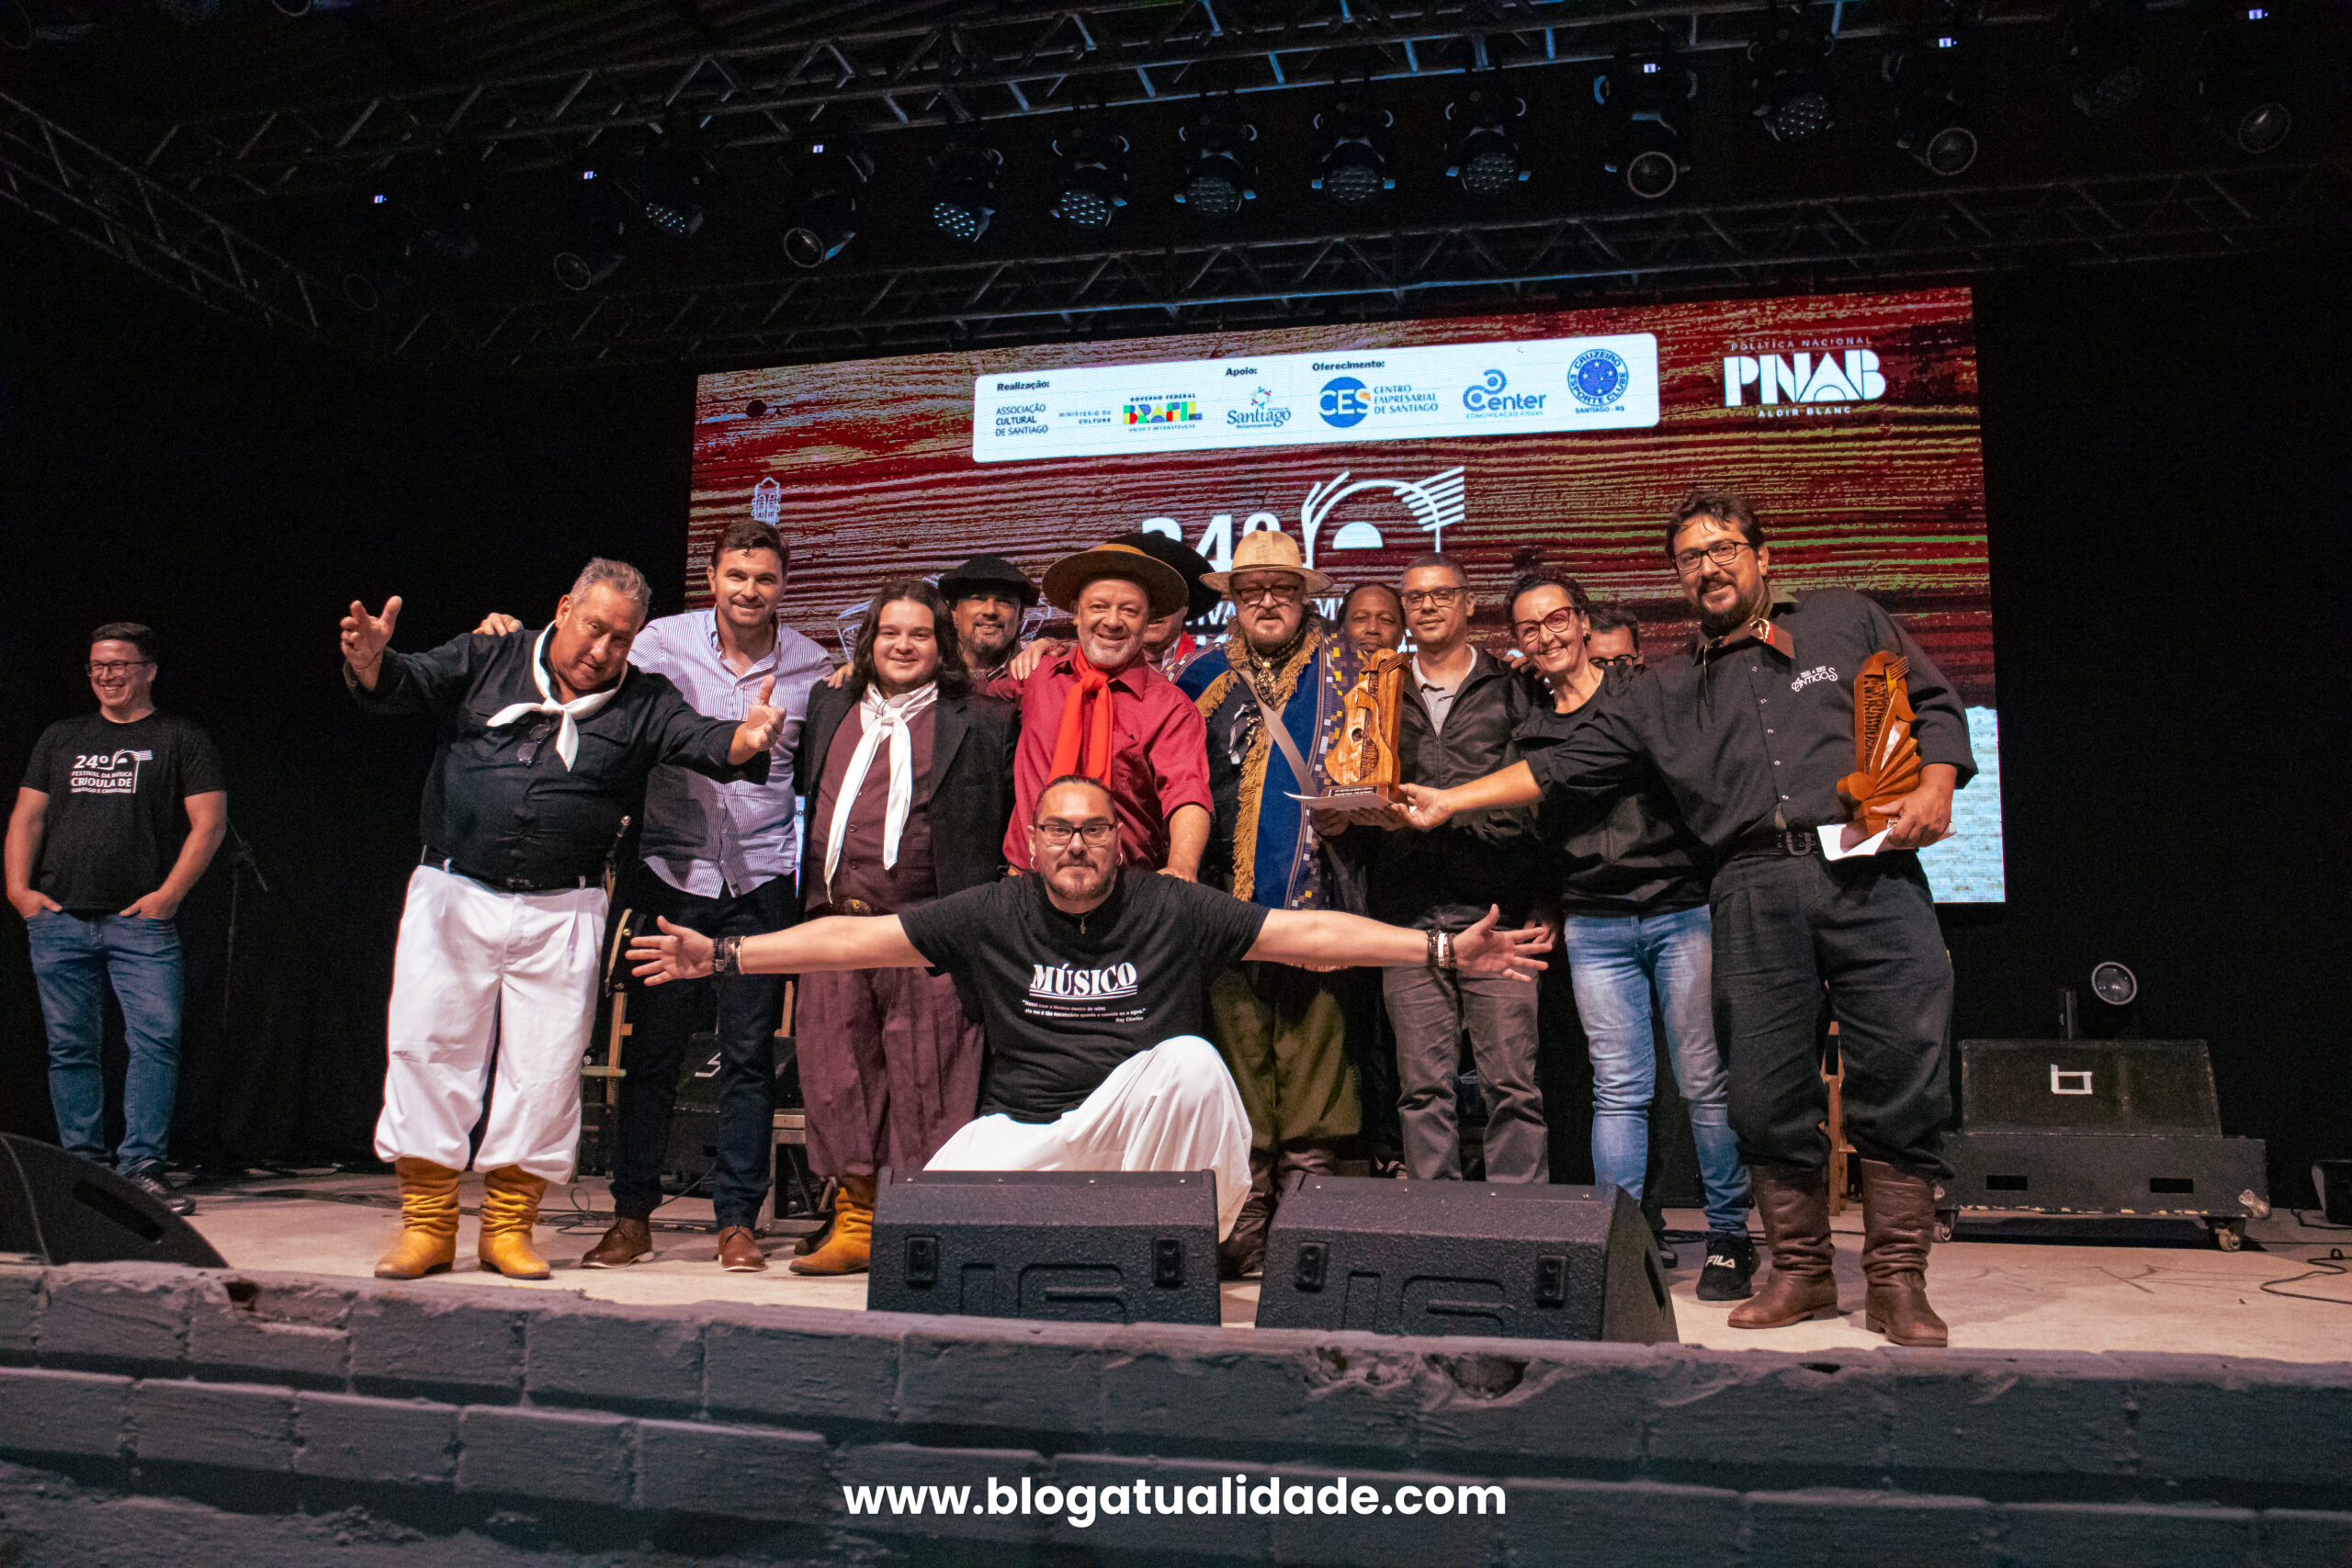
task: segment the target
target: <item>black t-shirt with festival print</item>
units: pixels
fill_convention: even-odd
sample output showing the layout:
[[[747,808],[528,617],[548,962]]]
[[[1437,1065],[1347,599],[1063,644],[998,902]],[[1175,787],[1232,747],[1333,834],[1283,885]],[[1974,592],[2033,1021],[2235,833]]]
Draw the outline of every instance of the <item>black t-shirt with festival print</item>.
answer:
[[[130,723],[116,723],[96,711],[51,725],[37,741],[21,784],[47,795],[42,840],[29,885],[70,912],[85,918],[115,914],[160,886],[173,868],[187,829],[185,798],[226,789],[219,756],[206,732],[187,719],[158,712]]]

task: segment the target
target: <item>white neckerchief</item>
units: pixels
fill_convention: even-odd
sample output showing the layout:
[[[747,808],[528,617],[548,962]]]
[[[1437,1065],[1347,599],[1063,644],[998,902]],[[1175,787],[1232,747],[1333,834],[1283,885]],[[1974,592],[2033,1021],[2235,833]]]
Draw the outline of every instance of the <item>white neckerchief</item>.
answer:
[[[510,725],[531,714],[550,713],[561,716],[556,739],[556,749],[568,772],[571,769],[578,748],[577,719],[592,716],[613,698],[619,688],[619,681],[609,688],[577,698],[567,704],[555,701],[541,660],[553,626],[543,630],[534,647],[531,661],[531,674],[543,700],[537,704],[516,703],[501,709],[487,721],[492,729]],[[626,667],[621,679],[628,677]]]
[[[913,792],[910,720],[935,703],[937,691],[935,680],[898,697],[884,699],[876,685],[869,684],[860,704],[864,730],[844,771],[829,829],[823,881],[829,895],[850,818],[878,748],[888,739],[889,775],[885,818],[882,863],[885,869],[895,868],[903,829],[910,812]]]

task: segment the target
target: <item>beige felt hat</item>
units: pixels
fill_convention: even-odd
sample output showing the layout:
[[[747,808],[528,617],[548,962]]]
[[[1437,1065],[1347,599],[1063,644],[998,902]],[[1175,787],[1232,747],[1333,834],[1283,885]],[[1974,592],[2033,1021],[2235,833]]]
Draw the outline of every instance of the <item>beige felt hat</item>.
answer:
[[[1145,588],[1154,619],[1185,609],[1189,588],[1181,572],[1134,546],[1108,542],[1055,561],[1044,573],[1043,587],[1047,601],[1063,610],[1074,610],[1078,597],[1088,583],[1105,575],[1126,579]]]
[[[1230,578],[1238,573],[1251,570],[1285,571],[1300,577],[1306,593],[1321,592],[1332,584],[1330,577],[1305,567],[1300,544],[1291,536],[1272,528],[1247,534],[1233,550],[1230,567],[1227,571],[1204,573],[1202,582],[1220,593],[1230,593]]]

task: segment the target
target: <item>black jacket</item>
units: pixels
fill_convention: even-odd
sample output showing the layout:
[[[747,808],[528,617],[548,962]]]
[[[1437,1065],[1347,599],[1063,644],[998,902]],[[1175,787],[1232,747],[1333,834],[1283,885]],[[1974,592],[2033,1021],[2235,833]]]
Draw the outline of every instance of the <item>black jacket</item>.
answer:
[[[1010,704],[976,694],[961,697],[941,696],[935,704],[933,755],[917,798],[927,809],[938,895],[943,897],[998,879],[1005,873],[1002,841],[1013,807],[1013,756],[1019,715]],[[842,723],[858,705],[845,690],[820,683],[812,690],[795,759],[795,778],[813,806],[827,753]],[[813,808],[808,814],[800,862],[802,904],[823,872],[828,824],[818,820]]]
[[[1611,798],[1589,801],[1550,795],[1539,809],[1540,828],[1553,856],[1551,877],[1564,915],[1620,917],[1665,914],[1706,904],[1712,857],[1686,827],[1663,780],[1652,773]],[[1567,715],[1555,712],[1547,685],[1532,680],[1532,709],[1516,733],[1511,758],[1520,761],[1562,742],[1622,695],[1619,688],[1606,683],[1581,707]]]
[[[1433,832],[1401,829],[1386,834],[1373,864],[1369,902],[1374,918],[1400,925],[1459,929],[1482,917],[1490,904],[1500,906],[1505,925],[1522,919],[1532,904],[1554,891],[1544,881],[1542,848],[1532,809],[1516,809],[1456,819]],[[1477,652],[1442,730],[1435,729],[1409,667],[1404,684],[1398,741],[1401,781],[1438,788],[1466,783],[1510,765],[1513,736],[1533,705],[1527,682],[1484,651]]]

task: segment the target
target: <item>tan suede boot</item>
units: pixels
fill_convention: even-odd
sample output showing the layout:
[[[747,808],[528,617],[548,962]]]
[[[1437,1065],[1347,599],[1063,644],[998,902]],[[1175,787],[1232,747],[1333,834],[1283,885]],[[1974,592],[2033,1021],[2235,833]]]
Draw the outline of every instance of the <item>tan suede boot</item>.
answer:
[[[1867,1283],[1866,1326],[1901,1346],[1940,1348],[1948,1344],[1948,1326],[1928,1302],[1923,1281],[1935,1224],[1934,1182],[1928,1176],[1892,1163],[1866,1158],[1860,1161],[1865,1236],[1862,1264]]]
[[[395,1246],[376,1263],[374,1273],[379,1278],[408,1280],[447,1270],[453,1266],[459,1210],[458,1192],[460,1172],[422,1158],[402,1156],[394,1163],[401,1191],[403,1229]]]
[[[482,1268],[515,1279],[545,1279],[551,1276],[550,1265],[535,1251],[533,1233],[547,1180],[513,1165],[488,1172],[477,1257]]]
[[[1783,1326],[1838,1311],[1838,1292],[1833,1270],[1826,1171],[1756,1164],[1751,1168],[1758,1211],[1772,1261],[1772,1272],[1764,1286],[1728,1315],[1728,1325],[1739,1328],[1769,1328]]]
[[[876,1178],[870,1174],[841,1177],[831,1235],[823,1246],[808,1255],[791,1259],[790,1270],[804,1275],[841,1275],[865,1271],[869,1264],[873,1210],[876,1193]]]

